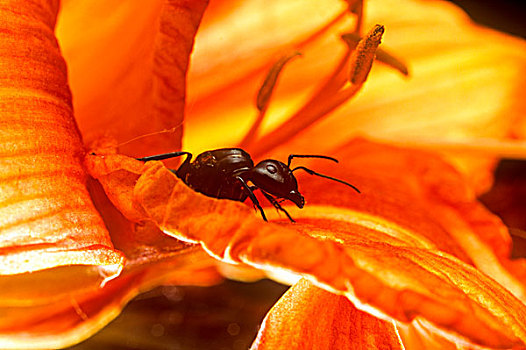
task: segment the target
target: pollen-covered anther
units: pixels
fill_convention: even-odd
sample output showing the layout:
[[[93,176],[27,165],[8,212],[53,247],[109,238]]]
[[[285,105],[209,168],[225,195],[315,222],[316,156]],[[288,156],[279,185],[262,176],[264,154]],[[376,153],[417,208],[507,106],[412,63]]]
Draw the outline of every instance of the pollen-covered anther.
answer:
[[[405,76],[409,76],[409,69],[405,62],[401,59],[397,57],[388,50],[384,48],[379,47],[376,51],[376,55],[375,59],[380,62],[389,66],[397,70]],[[355,50],[358,44],[362,39],[358,33],[353,32],[351,33],[344,33],[341,37],[350,48],[350,49]]]
[[[371,69],[376,53],[376,51],[381,41],[382,36],[384,32],[384,26],[377,24],[358,44],[355,51],[353,51],[350,61],[350,69],[349,80],[351,83],[356,85],[364,83]]]
[[[256,132],[265,114],[266,108],[263,104],[258,117],[249,131],[238,146],[244,148],[249,148],[253,156],[257,157],[288,140],[300,131],[327,115],[357,94],[360,90],[369,72],[384,31],[384,26],[376,25],[356,46],[351,55],[352,45],[334,69],[328,76],[324,83],[319,86],[304,105],[286,121],[269,134],[257,139]],[[350,79],[344,70],[350,59],[351,74]],[[346,86],[347,80],[351,82],[350,86]]]

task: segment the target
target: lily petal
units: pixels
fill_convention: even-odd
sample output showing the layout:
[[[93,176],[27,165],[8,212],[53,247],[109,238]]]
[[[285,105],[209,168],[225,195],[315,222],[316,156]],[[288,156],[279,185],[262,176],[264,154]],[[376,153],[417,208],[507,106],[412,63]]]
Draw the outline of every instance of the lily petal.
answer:
[[[128,301],[142,291],[150,289],[159,284],[194,284],[198,280],[201,285],[217,283],[218,279],[209,273],[209,265],[203,252],[196,251],[195,247],[187,247],[170,256],[158,257],[163,263],[156,263],[152,269],[151,260],[147,259],[150,263],[142,266],[135,266],[109,282],[102,288],[96,283],[98,275],[95,270],[90,276],[84,270],[73,267],[36,272],[30,276],[20,275],[1,279],[0,284],[2,288],[2,302],[0,306],[0,346],[4,349],[28,349],[61,348],[75,344],[94,334],[117,316]],[[54,297],[45,299],[41,296],[50,294]],[[66,280],[68,285],[64,286]]]
[[[83,148],[77,128],[72,116],[71,98],[66,79],[66,68],[53,35],[53,28],[58,7],[55,1],[44,2],[40,4],[20,2],[0,9],[2,39],[0,44],[2,85],[2,132],[0,136],[1,170],[0,212],[0,275],[11,275],[68,265],[101,266],[110,275],[115,276],[123,266],[124,258],[120,253],[114,250],[109,236],[100,217],[94,208],[85,185],[86,178],[81,163]]]
[[[96,194],[104,193],[90,180],[89,192],[83,163],[85,151],[74,117],[65,64],[53,33],[59,6],[57,1],[9,2],[0,7],[1,28],[0,59],[0,73],[2,84],[0,149],[2,170],[0,178],[0,348],[54,348],[67,346],[85,339],[117,316],[125,303],[142,290],[161,283],[194,284],[205,285],[218,282],[219,277],[209,257],[197,247],[183,244],[164,235],[153,225],[135,226]],[[181,65],[180,75],[174,79],[180,85],[172,85],[172,80],[157,76],[153,109],[176,111],[181,121],[184,98],[184,73],[195,31],[206,2],[193,2],[188,6],[181,2],[170,2],[165,8],[163,21],[180,24],[179,29],[164,25],[157,60],[168,60],[164,68]],[[173,47],[173,39],[181,44],[174,57],[165,58],[162,54],[175,54],[165,46]],[[92,198],[105,210],[103,219],[94,207]],[[112,230],[111,238],[106,226]]]
[[[7,144],[21,145],[14,154],[24,162],[25,151],[40,155],[51,153],[52,159],[42,158],[43,169],[58,172],[60,179],[24,183],[26,174],[8,161],[11,176],[17,180],[6,193],[40,194],[38,186],[62,210],[65,203],[84,208],[88,214],[74,216],[87,221],[95,228],[89,234],[57,241],[54,232],[48,236],[52,245],[64,245],[68,255],[78,248],[82,255],[58,256],[68,266],[19,275],[16,268],[30,264],[9,250],[8,275],[0,281],[5,302],[0,311],[1,344],[7,347],[58,347],[86,337],[114,317],[131,296],[158,283],[195,283],[216,277],[209,273],[210,263],[196,245],[184,244],[161,234],[159,227],[171,235],[191,243],[200,243],[209,254],[228,263],[247,264],[271,273],[288,272],[296,278],[307,277],[319,287],[345,296],[360,308],[388,320],[418,323],[438,334],[444,330],[455,339],[495,347],[523,346],[526,342],[524,305],[504,288],[471,266],[473,264],[521,297],[523,286],[502,270],[492,270],[493,262],[507,259],[507,249],[488,248],[491,242],[506,242],[506,234],[498,220],[487,219],[490,215],[475,205],[472,193],[451,198],[442,194],[433,197],[436,181],[423,185],[413,179],[399,185],[409,193],[407,197],[395,195],[394,200],[412,198],[428,210],[438,209],[439,218],[427,227],[420,227],[401,214],[402,224],[391,215],[389,203],[374,199],[366,178],[355,174],[374,205],[365,217],[378,219],[375,226],[353,219],[360,209],[343,203],[340,211],[334,210],[333,202],[313,203],[312,210],[294,214],[301,222],[294,227],[278,222],[264,225],[241,203],[210,199],[192,192],[161,164],[152,162],[143,166],[135,160],[116,155],[96,155],[86,162],[88,169],[97,178],[117,209],[106,203],[97,203],[104,208],[104,221],[112,231],[111,241],[102,221],[93,209],[85,185],[84,171],[79,161],[84,152],[76,127],[71,117],[71,104],[66,86],[65,69],[52,34],[57,5],[42,4],[16,12],[5,11],[5,23],[25,26],[26,20],[37,13],[37,36],[53,53],[34,60],[35,48],[30,44],[21,50],[36,66],[39,73],[59,67],[58,72],[37,81],[45,81],[43,89],[31,79],[13,79],[18,83],[16,97],[14,122],[6,125],[15,129],[12,135],[23,135],[20,143],[6,137]],[[168,2],[162,16],[160,2],[138,16],[149,28],[137,45],[116,41],[132,51],[144,52],[135,63],[121,65],[125,70],[114,70],[108,65],[101,70],[111,78],[105,89],[101,89],[101,80],[82,86],[91,92],[80,99],[81,128],[91,142],[104,129],[119,136],[120,143],[136,137],[139,125],[147,125],[142,131],[163,134],[161,140],[134,147],[132,153],[179,149],[185,74],[193,36],[206,2]],[[60,127],[40,128],[49,131],[45,136],[35,130],[38,125],[20,126],[27,111],[60,116],[51,120]],[[107,281],[99,265],[107,265],[115,277],[114,266],[121,267],[125,261],[112,243],[130,259],[127,267],[118,279]],[[492,227],[482,238],[483,254],[461,241],[463,232],[474,238],[487,227]],[[60,265],[49,259],[40,264],[37,256],[28,254],[37,261],[27,272]],[[42,281],[43,295],[35,295],[26,286]],[[173,36],[183,32],[181,46],[172,53]],[[0,52],[11,52],[19,43],[10,39]],[[7,62],[7,74],[28,69],[15,69],[20,62]],[[73,282],[71,287],[59,291],[57,281]],[[495,133],[507,135],[509,124],[504,122]],[[126,78],[120,89],[110,89],[122,76]],[[102,189],[93,183],[92,197],[102,194]],[[348,139],[346,135],[325,146],[339,145]],[[85,246],[93,241],[102,243],[90,252]],[[68,189],[61,195],[50,192],[51,188]],[[21,32],[31,40],[34,27]],[[381,181],[383,194],[390,193],[386,182]],[[159,24],[164,34],[155,42]],[[22,203],[23,195],[7,198]],[[25,100],[28,91],[39,93]],[[331,192],[330,199],[338,198],[339,193]],[[100,124],[96,121],[99,114],[105,116]],[[86,277],[76,282],[72,275]],[[285,40],[284,48],[296,40]],[[112,92],[104,97],[96,91]],[[118,63],[118,56],[106,55]],[[429,217],[421,210],[416,216]],[[58,140],[58,151],[51,147]],[[330,206],[330,213],[324,210],[323,205]]]
[[[476,201],[476,194],[458,171],[442,157],[423,151],[413,150],[407,151],[361,140],[353,140],[334,155],[343,161],[337,168],[321,162],[318,166],[320,171],[334,175],[350,182],[357,182],[358,186],[372,189],[358,200],[342,196],[336,196],[325,189],[324,185],[311,178],[299,178],[305,185],[304,195],[312,198],[312,203],[325,205],[330,202],[335,208],[325,208],[328,212],[341,206],[359,212],[376,213],[391,221],[420,234],[433,243],[441,250],[473,264],[479,269],[493,278],[510,290],[520,299],[524,301],[526,293],[521,274],[514,269],[508,270],[504,267],[510,266],[511,246],[511,239],[507,230],[499,218],[493,215]],[[404,216],[399,214],[405,210]],[[432,217],[428,213],[435,213]]]
[[[182,127],[186,91],[185,76],[196,30],[208,1],[162,1],[150,1],[147,6],[141,3],[115,3],[109,6],[106,0],[87,3],[68,1],[61,10],[61,20],[57,25],[57,37],[63,48],[70,74],[70,82],[75,93],[75,110],[80,129],[87,143],[91,143],[102,135],[110,135],[122,144],[147,133],[156,133],[155,139],[147,138],[122,148],[133,154],[149,154],[177,150],[181,147]],[[79,27],[77,22],[92,18],[94,22]]]
[[[448,188],[447,177],[458,173],[444,162],[445,171],[434,164],[441,161],[431,155],[414,157],[414,153],[360,141],[349,145],[346,150],[356,155],[356,169],[346,165],[345,174],[353,177],[363,193],[357,198],[328,190],[325,182],[313,179],[304,182],[315,200],[304,209],[290,212],[299,222],[294,225],[279,223],[262,225],[244,204],[225,200],[215,200],[196,193],[178,179],[159,162],[146,162],[133,190],[133,200],[140,204],[148,215],[144,220],[151,220],[168,234],[185,241],[200,243],[209,254],[227,263],[244,263],[266,271],[273,276],[285,272],[290,276],[307,277],[318,286],[348,298],[359,308],[387,320],[393,319],[404,322],[419,322],[432,329],[439,327],[457,340],[490,347],[501,348],[526,344],[526,310],[522,302],[493,280],[471,266],[472,261],[457,241],[454,226],[450,226],[446,215],[444,227],[440,225],[442,216],[434,218],[430,216],[432,208],[426,201],[432,201],[441,179]],[[421,175],[420,169],[432,170],[433,178],[417,183],[419,176],[400,176],[397,172],[413,168]],[[423,205],[424,211],[410,204],[410,199]],[[385,159],[389,159],[390,173],[385,172]],[[403,180],[394,186],[392,177]],[[104,156],[110,165],[112,156]],[[308,201],[309,192],[304,192]],[[462,261],[450,254],[456,254]]]
[[[404,349],[394,323],[381,320],[355,308],[349,300],[342,296],[335,295],[317,287],[303,278],[284,294],[282,298],[276,303],[266,316],[256,339],[251,349],[314,349],[393,349]]]

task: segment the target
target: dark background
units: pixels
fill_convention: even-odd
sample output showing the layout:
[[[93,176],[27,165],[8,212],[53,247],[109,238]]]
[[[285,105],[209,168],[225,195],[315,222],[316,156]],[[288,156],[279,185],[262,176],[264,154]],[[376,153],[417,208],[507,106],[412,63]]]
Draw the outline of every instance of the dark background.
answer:
[[[243,350],[248,349],[256,334],[260,323],[268,310],[287,288],[270,281],[247,284],[227,281],[217,286],[205,288],[193,287],[161,287],[140,296],[127,305],[121,315],[101,332],[69,350],[115,349],[120,350],[130,349],[215,350]],[[492,210],[500,215],[515,235],[515,256],[525,256],[526,242],[521,236],[526,237],[526,162],[506,160],[497,168],[495,185],[492,191],[482,197],[485,204]],[[453,1],[468,12],[475,21],[522,37],[526,35],[526,18],[524,1],[505,1],[471,0],[469,1]]]
[[[526,0],[513,1],[477,0],[458,0],[456,1],[449,1],[456,4],[468,12],[473,19],[480,23],[518,36],[525,37],[526,33]]]

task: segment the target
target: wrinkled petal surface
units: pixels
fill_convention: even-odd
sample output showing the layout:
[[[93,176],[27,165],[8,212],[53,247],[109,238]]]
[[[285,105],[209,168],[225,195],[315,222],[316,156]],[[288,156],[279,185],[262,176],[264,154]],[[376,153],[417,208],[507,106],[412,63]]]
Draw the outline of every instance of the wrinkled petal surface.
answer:
[[[54,35],[55,20],[59,9],[59,1],[8,1],[0,6],[0,79],[2,83],[0,134],[0,311],[0,348],[59,348],[76,343],[91,335],[117,316],[126,302],[141,291],[162,283],[209,285],[220,279],[210,258],[199,248],[167,237],[154,225],[136,225],[124,218],[107,199],[100,185],[88,179],[83,163],[85,150],[74,118],[66,67]],[[184,100],[184,77],[194,35],[206,2],[167,2],[156,28],[158,51],[150,65],[160,70],[154,74],[150,71],[153,110],[172,113],[182,120]],[[77,2],[67,2],[65,6],[82,6]],[[176,75],[173,79],[164,77],[163,74]],[[102,213],[102,218],[95,208],[93,201]],[[109,10],[108,17],[117,15]],[[182,137],[172,137],[172,143]]]
[[[362,195],[345,193],[350,189],[337,185],[328,186],[324,179],[300,177],[308,203],[303,210],[285,207],[299,223],[292,225],[282,219],[265,225],[245,204],[224,200],[215,200],[196,193],[179,180],[159,162],[145,162],[135,187],[128,192],[149,216],[144,219],[151,220],[165,232],[181,240],[201,244],[208,253],[224,262],[247,264],[266,271],[272,276],[280,275],[290,279],[305,277],[326,290],[346,296],[359,308],[383,319],[424,324],[429,329],[441,328],[457,339],[495,348],[504,348],[524,344],[526,339],[526,311],[523,303],[502,286],[472,266],[477,264],[478,255],[466,249],[456,235],[456,227],[448,223],[449,217],[435,216],[434,210],[441,207],[434,202],[447,198],[456,223],[455,197],[459,196],[474,207],[478,205],[469,194],[452,194],[444,190],[453,184],[460,185],[458,191],[467,190],[456,170],[431,154],[419,154],[363,141],[355,141],[344,148],[341,154],[352,155],[356,163],[348,163],[342,171],[345,180],[352,181],[362,191]],[[100,167],[91,169],[93,176],[104,182],[98,172],[111,176],[112,172],[107,165],[112,163],[114,155],[97,156]],[[516,282],[512,276],[506,275],[518,296],[522,297],[522,284]],[[494,239],[505,241],[506,235],[496,230]],[[499,263],[494,253],[487,247],[486,256]],[[478,217],[491,222],[492,215],[485,212]],[[467,233],[480,231],[480,227],[472,226]],[[384,171],[385,164],[390,164],[390,172]],[[127,216],[126,206],[122,206],[122,213]],[[495,273],[493,278],[507,280]],[[405,171],[407,176],[400,177],[399,171]],[[469,216],[462,225],[469,226]]]
[[[11,2],[1,6],[0,74],[2,81],[0,152],[1,171],[0,178],[0,275],[12,275],[66,265],[81,265],[106,266],[109,274],[116,274],[123,264],[123,256],[114,250],[109,236],[100,217],[94,208],[85,185],[86,178],[81,163],[83,149],[78,131],[72,116],[71,98],[66,79],[66,68],[53,35],[53,28],[58,7],[56,1],[37,1],[33,2]]]
[[[72,110],[65,65],[53,34],[58,1],[8,2],[0,7],[3,28],[0,49],[2,93],[0,243],[0,348],[54,348],[78,342],[108,323],[132,296],[159,283],[206,284],[219,280],[210,260],[196,244],[221,261],[260,269],[275,277],[296,279],[306,277],[323,300],[352,301],[355,306],[389,322],[395,319],[435,335],[444,330],[453,338],[497,348],[525,345],[524,285],[504,268],[509,262],[509,238],[501,223],[475,202],[474,194],[452,168],[418,163],[422,155],[364,143],[346,146],[337,156],[351,160],[362,157],[355,167],[345,167],[340,177],[357,184],[363,196],[342,196],[342,189],[314,179],[300,178],[309,202],[303,212],[286,207],[299,222],[293,226],[273,215],[273,223],[264,225],[244,204],[207,198],[191,191],[158,162],[145,164],[114,154],[88,156],[85,165],[99,183],[89,182],[89,194],[81,161],[84,151]],[[368,21],[385,23],[392,32],[386,43],[408,59],[415,78],[407,82],[383,67],[376,68],[371,90],[329,122],[323,121],[274,153],[311,151],[312,139],[324,139],[316,153],[344,144],[353,133],[362,132],[385,139],[438,133],[455,138],[509,136],[511,122],[524,108],[517,96],[517,76],[523,76],[525,43],[482,29],[468,26],[466,16],[443,3],[371,1]],[[80,131],[89,144],[107,132],[123,143],[147,133],[157,133],[155,138],[120,147],[127,153],[144,155],[180,149],[188,58],[206,1],[156,1],[149,4],[65,1],[57,33],[68,61]],[[298,86],[315,86],[314,79],[327,72],[343,49],[338,37],[353,19],[341,18],[329,32],[333,36],[310,42],[309,34],[343,11],[343,1],[333,6],[291,1],[284,4],[253,1],[240,4],[242,21],[231,19],[231,6],[220,2],[212,9],[205,32],[227,19],[229,35],[207,37],[217,50],[198,45],[202,57],[196,56],[195,72],[210,79],[195,79],[189,110],[192,119],[186,143],[191,150],[219,145],[240,137],[246,128],[259,75],[264,74],[270,58],[300,44],[313,50],[288,71],[293,78],[278,91],[273,113],[264,130],[270,131],[293,104],[300,104],[309,91],[298,91]],[[252,28],[274,28],[269,37],[256,40]],[[314,15],[309,22],[298,16],[298,8]],[[161,230],[188,243],[183,243],[163,234]],[[427,30],[430,26],[438,31],[431,37]],[[93,207],[92,199],[102,213],[102,219]],[[392,5],[402,13],[393,17]],[[386,96],[387,91],[407,92]],[[269,149],[253,150],[262,155]],[[504,60],[510,64],[494,66]]]

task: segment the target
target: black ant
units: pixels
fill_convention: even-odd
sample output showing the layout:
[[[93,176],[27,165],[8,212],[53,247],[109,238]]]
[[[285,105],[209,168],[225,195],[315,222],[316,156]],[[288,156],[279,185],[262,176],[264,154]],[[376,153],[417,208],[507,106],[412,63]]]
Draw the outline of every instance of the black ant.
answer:
[[[179,178],[191,188],[198,192],[214,198],[234,200],[244,202],[248,196],[261,213],[263,219],[267,221],[265,214],[253,191],[259,189],[275,208],[285,213],[291,222],[296,222],[279,203],[286,199],[292,201],[300,208],[304,207],[305,199],[298,190],[298,184],[293,172],[298,170],[302,170],[310,174],[336,181],[348,186],[361,193],[356,187],[342,180],[318,173],[303,166],[298,166],[291,170],[290,166],[293,158],[319,158],[339,162],[334,158],[321,155],[301,155],[293,154],[289,155],[287,164],[271,159],[263,160],[255,166],[249,154],[240,148],[222,148],[201,153],[191,162],[192,154],[184,151],[174,152],[139,158],[140,161],[162,160],[186,155],[187,157],[177,170],[170,170]],[[253,185],[249,186],[250,181]]]

